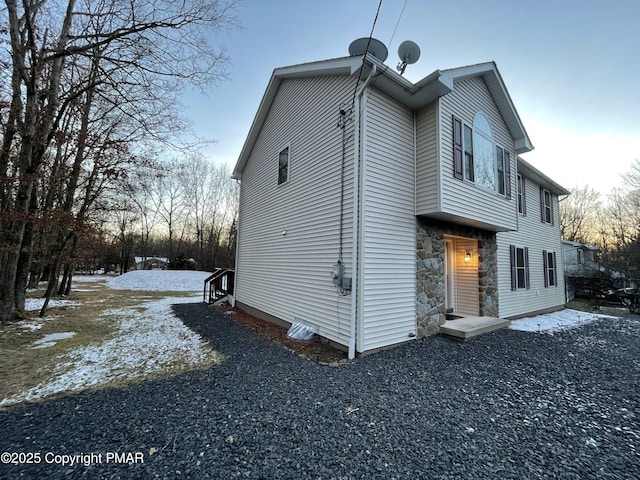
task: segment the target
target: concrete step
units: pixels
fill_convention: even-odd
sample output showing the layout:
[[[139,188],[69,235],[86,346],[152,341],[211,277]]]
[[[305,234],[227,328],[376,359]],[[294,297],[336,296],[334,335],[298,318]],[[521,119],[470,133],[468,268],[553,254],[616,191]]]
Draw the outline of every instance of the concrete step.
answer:
[[[469,316],[446,321],[440,328],[440,334],[446,335],[465,340],[482,334],[508,327],[511,321],[493,317],[479,316]]]

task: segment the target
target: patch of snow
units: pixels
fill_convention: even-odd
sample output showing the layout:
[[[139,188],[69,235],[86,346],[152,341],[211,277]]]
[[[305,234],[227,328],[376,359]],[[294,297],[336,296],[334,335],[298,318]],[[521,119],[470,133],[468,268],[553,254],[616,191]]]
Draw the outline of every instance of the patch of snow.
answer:
[[[599,320],[618,317],[591,313],[569,309],[564,309],[556,312],[519,319],[511,321],[509,329],[529,332],[544,333],[554,334],[553,333],[572,328]]]
[[[25,329],[25,330],[34,331],[42,329],[43,324],[41,322],[31,321],[21,321],[16,323],[17,327]]]
[[[217,355],[200,336],[187,327],[173,315],[171,305],[177,303],[198,302],[202,300],[200,294],[189,297],[170,297],[132,307],[114,309],[106,312],[108,316],[114,316],[120,319],[119,330],[100,344],[83,346],[72,350],[66,354],[62,362],[54,367],[51,379],[21,393],[0,401],[0,407],[38,399],[64,392],[75,392],[116,380],[129,380],[163,372],[175,364],[194,366],[205,364]]]
[[[25,300],[25,311],[33,311],[40,310],[44,304],[45,298],[29,298]],[[73,307],[78,305],[78,303],[74,301],[65,299],[55,299],[51,298],[48,304],[48,308],[65,306],[69,307]]]
[[[212,273],[201,271],[179,270],[140,270],[138,271],[132,271],[116,277],[110,277],[106,284],[111,288],[118,290],[166,291],[203,291],[204,280]]]
[[[32,348],[36,349],[45,348],[53,346],[60,340],[71,338],[76,335],[76,332],[60,332],[46,335],[42,338],[35,341]]]
[[[111,275],[106,275],[102,274],[90,275],[77,274],[72,277],[72,281],[75,285],[76,282],[90,283],[89,282],[93,283],[96,282],[105,281],[115,276]]]

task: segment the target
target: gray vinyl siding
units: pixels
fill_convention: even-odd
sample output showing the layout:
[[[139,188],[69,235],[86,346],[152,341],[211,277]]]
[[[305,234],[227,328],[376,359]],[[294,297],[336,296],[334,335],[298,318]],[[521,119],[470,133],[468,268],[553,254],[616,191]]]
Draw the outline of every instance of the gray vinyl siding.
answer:
[[[440,128],[440,159],[441,213],[466,218],[496,227],[496,230],[514,230],[517,224],[514,212],[516,207],[515,182],[516,159],[514,142],[500,113],[496,107],[492,97],[482,77],[474,77],[454,82],[454,91],[440,98],[439,112]],[[480,111],[485,114],[491,125],[494,141],[510,153],[511,165],[511,200],[506,200],[505,196],[484,189],[471,182],[458,180],[453,175],[453,138],[452,115],[459,118],[466,124],[472,127],[475,114]],[[428,215],[438,212],[418,210],[417,214]]]
[[[415,177],[413,112],[376,90],[371,90],[365,99],[366,111],[363,125],[362,244],[361,268],[363,289],[362,293],[361,330],[358,340],[358,351],[365,351],[409,340],[415,336],[416,328],[415,295]]]
[[[438,210],[438,195],[439,191],[438,187],[439,175],[438,177],[437,107],[438,103],[434,101],[429,105],[416,113],[416,213],[419,214],[429,212],[434,212]]]
[[[564,270],[563,266],[560,227],[558,222],[559,214],[558,196],[553,195],[554,225],[541,223],[539,185],[527,178],[525,180],[527,216],[518,215],[519,225],[519,230],[515,232],[497,232],[498,262],[499,313],[501,318],[505,318],[522,315],[539,310],[563,305],[565,301]],[[512,244],[529,248],[530,289],[511,291],[510,251],[508,247]],[[544,287],[543,250],[556,252],[558,286]]]
[[[354,88],[353,79],[346,77],[320,77],[283,80],[242,174],[241,185],[236,288],[236,300],[291,323],[297,320],[316,326],[322,336],[344,345],[348,345],[351,296],[339,296],[328,275],[339,254],[339,228],[341,191],[342,131],[337,124],[341,104],[349,102]],[[343,261],[346,275],[351,276],[352,267],[353,137],[351,132],[346,141],[343,219]],[[287,145],[290,150],[290,165],[288,181],[278,186],[278,153]]]

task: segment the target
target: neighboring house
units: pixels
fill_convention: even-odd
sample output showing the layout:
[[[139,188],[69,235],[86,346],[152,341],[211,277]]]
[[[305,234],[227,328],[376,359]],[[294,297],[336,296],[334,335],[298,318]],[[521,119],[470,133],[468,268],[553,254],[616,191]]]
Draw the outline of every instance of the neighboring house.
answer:
[[[158,257],[152,256],[142,257],[134,256],[135,266],[135,270],[167,269],[169,265],[169,259],[164,257]]]
[[[562,240],[562,249],[564,258],[565,270],[565,275],[569,277],[591,277],[600,273],[601,270],[598,257],[599,248],[594,246],[566,240]]]
[[[590,287],[593,281],[601,277],[603,273],[598,258],[599,249],[594,246],[566,240],[562,240],[562,251],[563,253],[567,301],[571,301],[577,296],[591,296]]]
[[[282,68],[274,70],[232,176],[241,180],[235,299],[236,306],[262,318],[285,324],[300,322],[315,327],[319,335],[348,349],[350,356],[436,333],[449,314],[510,318],[564,307],[565,295],[557,196],[570,193],[517,156],[533,148],[494,62],[435,72],[414,85],[369,53]]]

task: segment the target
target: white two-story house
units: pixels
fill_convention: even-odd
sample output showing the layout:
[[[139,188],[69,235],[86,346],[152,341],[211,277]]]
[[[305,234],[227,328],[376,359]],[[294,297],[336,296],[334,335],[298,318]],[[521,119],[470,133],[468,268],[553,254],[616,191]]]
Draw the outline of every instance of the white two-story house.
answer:
[[[449,315],[511,318],[561,308],[565,299],[557,196],[568,195],[566,190],[519,157],[533,148],[494,62],[434,72],[417,83],[412,83],[369,53],[275,69],[234,169],[233,177],[241,181],[236,270],[235,305],[261,318],[286,324],[299,322],[313,327],[319,335],[349,350],[351,356],[437,333]]]

